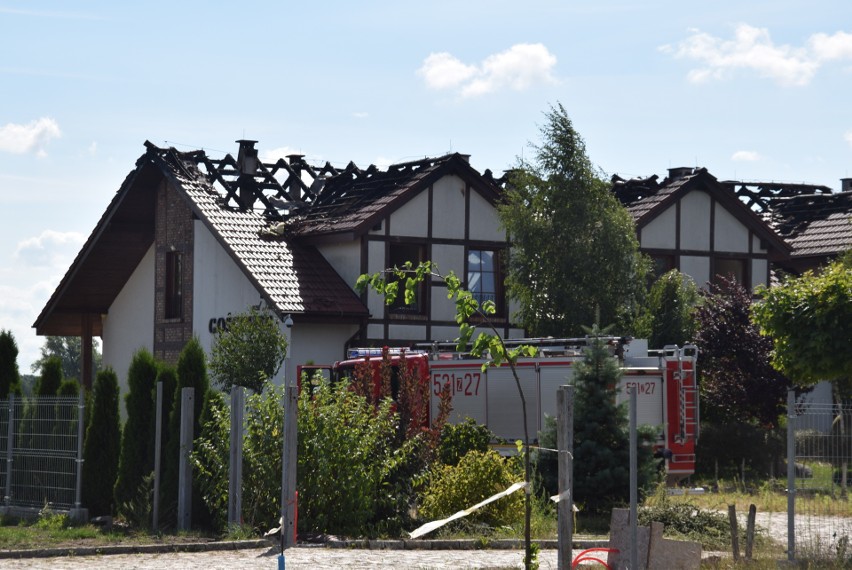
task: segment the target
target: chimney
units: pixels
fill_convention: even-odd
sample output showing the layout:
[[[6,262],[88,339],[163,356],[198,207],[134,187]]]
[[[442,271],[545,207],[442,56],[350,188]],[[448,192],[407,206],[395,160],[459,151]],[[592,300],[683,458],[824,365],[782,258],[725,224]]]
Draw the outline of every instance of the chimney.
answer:
[[[256,198],[255,191],[255,183],[254,176],[257,172],[259,163],[258,152],[254,147],[257,141],[249,140],[236,140],[239,145],[239,150],[237,160],[237,166],[240,174],[238,182],[239,190],[239,200],[242,209],[252,209]]]
[[[841,192],[847,192],[852,191],[852,178],[842,178],[841,180],[840,178],[841,186]]]
[[[669,173],[668,177],[670,181],[675,181],[684,178],[693,174],[693,167],[676,167],[667,169]]]

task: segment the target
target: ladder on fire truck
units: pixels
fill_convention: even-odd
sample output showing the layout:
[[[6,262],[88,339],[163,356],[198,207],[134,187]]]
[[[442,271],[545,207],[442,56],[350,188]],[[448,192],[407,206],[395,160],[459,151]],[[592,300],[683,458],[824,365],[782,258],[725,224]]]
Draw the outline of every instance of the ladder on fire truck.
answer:
[[[538,357],[559,356],[582,356],[582,351],[591,341],[593,337],[564,338],[542,337],[526,338],[504,339],[504,344],[510,349],[523,345],[536,347]],[[415,351],[429,353],[432,359],[463,359],[472,357],[468,352],[459,352],[455,341],[435,341],[433,342],[416,343],[413,347]],[[612,349],[615,355],[619,356],[623,354],[623,346],[630,341],[630,337],[603,336],[597,337]]]
[[[696,377],[695,363],[697,358],[697,348],[693,345],[686,345],[681,348],[674,345],[667,345],[664,349],[664,360],[675,363],[673,378],[678,384],[677,388],[679,413],[679,423],[677,436],[681,442],[691,441],[697,441],[699,435],[700,413],[698,391],[698,385]],[[688,362],[689,366],[684,365]]]

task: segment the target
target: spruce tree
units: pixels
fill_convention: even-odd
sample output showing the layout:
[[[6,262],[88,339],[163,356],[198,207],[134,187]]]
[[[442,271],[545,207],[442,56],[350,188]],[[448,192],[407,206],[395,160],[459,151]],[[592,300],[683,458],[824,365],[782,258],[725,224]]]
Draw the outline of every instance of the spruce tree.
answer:
[[[617,360],[613,357],[596,329],[583,360],[576,365],[574,379],[576,384],[574,416],[574,477],[573,484],[575,500],[585,512],[604,513],[613,506],[625,503],[629,497],[629,457],[628,424],[626,406],[616,406],[616,390],[621,374]]]
[[[119,470],[115,490],[115,500],[120,514],[125,504],[130,504],[136,497],[145,477],[152,472],[154,465],[153,455],[154,445],[154,415],[155,411],[154,392],[158,369],[157,364],[152,354],[147,349],[140,349],[133,357],[128,372],[128,381],[129,391],[125,398],[127,417],[122,434]]]
[[[18,348],[12,332],[3,328],[0,332],[0,400],[8,398],[9,393],[19,391],[20,381],[20,375],[17,362]]]
[[[109,515],[114,513],[113,491],[117,476],[120,446],[119,407],[119,392],[117,374],[108,367],[97,374],[93,388],[91,420],[87,430],[84,447],[83,479],[82,483],[83,503],[89,510],[90,515]]]

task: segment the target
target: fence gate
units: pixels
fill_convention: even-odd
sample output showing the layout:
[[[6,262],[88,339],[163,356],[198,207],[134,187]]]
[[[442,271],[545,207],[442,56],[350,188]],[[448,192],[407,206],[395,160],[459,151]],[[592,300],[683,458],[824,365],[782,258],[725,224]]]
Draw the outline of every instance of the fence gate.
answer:
[[[84,405],[82,397],[42,397],[22,398],[11,395],[8,400],[0,400],[0,491],[3,495],[1,507],[12,508],[41,509],[46,506],[55,510],[71,510],[80,507],[80,493]]]
[[[827,558],[848,560],[852,555],[852,519],[849,499],[852,499],[852,401],[834,404],[802,402],[792,404],[792,412],[788,410],[788,449],[793,449],[795,512],[788,512],[788,535],[788,546],[794,547],[788,558]],[[790,397],[787,404],[795,401]]]

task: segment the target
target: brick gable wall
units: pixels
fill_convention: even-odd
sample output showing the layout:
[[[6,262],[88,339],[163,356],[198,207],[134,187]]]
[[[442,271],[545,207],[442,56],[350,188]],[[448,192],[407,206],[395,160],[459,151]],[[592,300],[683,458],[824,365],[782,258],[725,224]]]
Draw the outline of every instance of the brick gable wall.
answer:
[[[171,364],[176,364],[180,353],[184,346],[192,337],[193,283],[193,253],[194,247],[193,214],[188,204],[169,184],[164,182],[157,189],[155,225],[155,306],[153,351],[155,357]],[[167,253],[172,251],[181,253],[182,293],[181,318],[166,319],[166,261]]]

